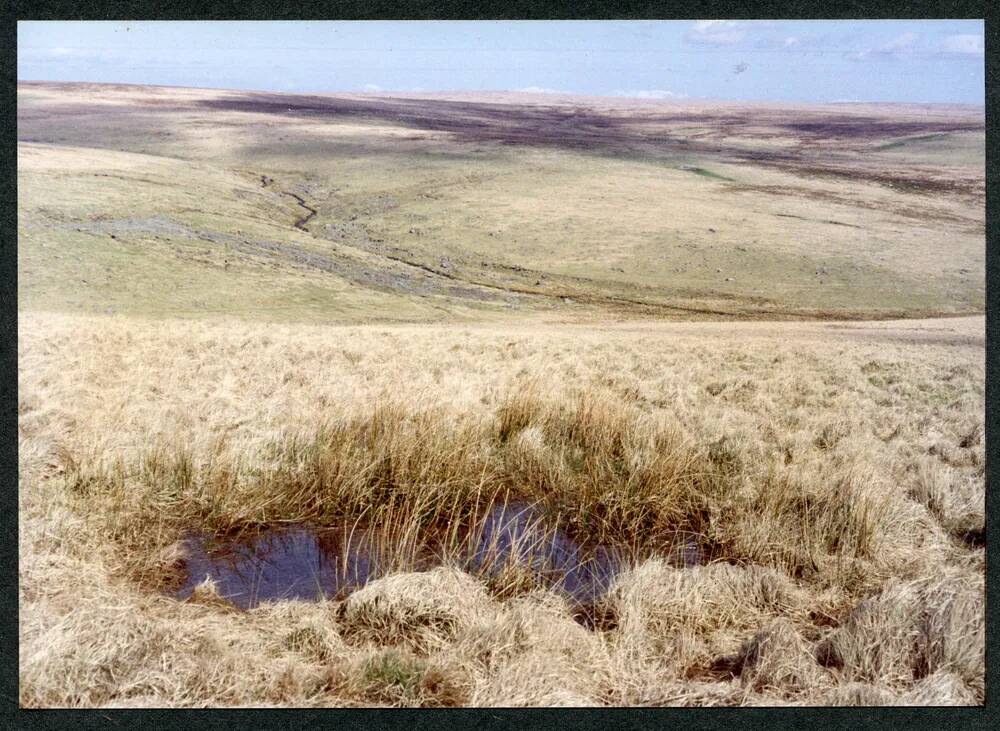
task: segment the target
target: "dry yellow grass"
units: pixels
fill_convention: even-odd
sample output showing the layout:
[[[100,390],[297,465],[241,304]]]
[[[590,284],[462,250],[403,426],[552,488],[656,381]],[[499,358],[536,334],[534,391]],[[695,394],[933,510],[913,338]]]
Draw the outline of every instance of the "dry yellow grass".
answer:
[[[25,312],[19,322],[20,702],[24,706],[776,704],[983,703],[984,342],[982,318],[850,325],[751,323],[320,327],[207,320],[195,322]],[[177,540],[187,528],[221,529],[303,519],[333,522],[364,518],[386,527],[385,540],[402,551],[398,567],[341,601],[284,601],[236,611],[206,583],[185,603],[159,592],[155,581],[177,558]],[[414,572],[403,551],[451,520],[465,519],[496,495],[530,499],[580,537],[628,546],[636,561],[600,603],[596,629],[581,627],[568,600],[531,582],[497,587],[450,565]],[[658,543],[678,527],[698,536],[710,562],[685,570],[652,555]]]

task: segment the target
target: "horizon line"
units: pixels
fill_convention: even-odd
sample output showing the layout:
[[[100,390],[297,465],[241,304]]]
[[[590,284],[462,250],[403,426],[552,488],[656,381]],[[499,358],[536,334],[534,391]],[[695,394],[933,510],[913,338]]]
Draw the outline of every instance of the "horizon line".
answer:
[[[342,95],[365,96],[385,96],[413,94],[516,94],[528,97],[572,97],[645,102],[650,103],[718,102],[738,104],[774,104],[819,105],[884,104],[906,106],[956,106],[985,108],[985,103],[950,101],[920,101],[841,99],[819,101],[757,98],[753,99],[738,99],[714,97],[697,97],[685,95],[639,96],[611,93],[585,93],[555,90],[533,90],[529,87],[518,89],[400,89],[301,91],[269,89],[198,86],[179,84],[163,84],[109,81],[38,79],[25,79],[17,78],[16,84],[86,84],[104,86],[150,87],[168,89],[188,89],[205,91],[260,93],[284,95],[308,95],[331,96]]]

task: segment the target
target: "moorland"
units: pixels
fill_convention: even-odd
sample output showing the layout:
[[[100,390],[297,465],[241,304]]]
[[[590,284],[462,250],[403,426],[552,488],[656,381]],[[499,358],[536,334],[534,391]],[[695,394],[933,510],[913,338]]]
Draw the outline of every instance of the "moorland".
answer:
[[[116,85],[21,82],[18,87],[19,700],[23,706],[408,705],[980,705],[985,695],[984,109],[941,105],[788,105],[496,93],[311,95]],[[261,536],[284,536],[284,554],[309,553],[311,590],[268,584],[291,570],[261,549]],[[249,580],[238,572],[244,551],[254,553]],[[522,518],[497,522],[498,506]]]

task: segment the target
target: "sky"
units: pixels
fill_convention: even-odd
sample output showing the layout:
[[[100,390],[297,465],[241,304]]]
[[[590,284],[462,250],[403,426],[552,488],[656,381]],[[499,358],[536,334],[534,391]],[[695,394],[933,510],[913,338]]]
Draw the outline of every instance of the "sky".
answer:
[[[985,82],[983,21],[975,20],[796,21],[689,21],[108,21],[18,21],[18,80],[84,81],[303,92],[510,90],[656,98],[826,102],[838,101],[984,103]]]

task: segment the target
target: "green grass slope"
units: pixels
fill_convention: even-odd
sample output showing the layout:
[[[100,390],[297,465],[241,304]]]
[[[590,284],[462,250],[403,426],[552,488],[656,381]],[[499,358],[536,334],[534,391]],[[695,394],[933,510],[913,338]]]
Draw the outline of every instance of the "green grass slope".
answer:
[[[631,104],[535,96],[446,98],[289,95],[86,84],[21,84],[19,88],[19,294],[22,309],[186,316],[228,314],[257,319],[331,321],[473,319],[518,316],[577,317],[871,317],[981,312],[984,294],[983,112],[966,108],[773,107],[761,105]]]

